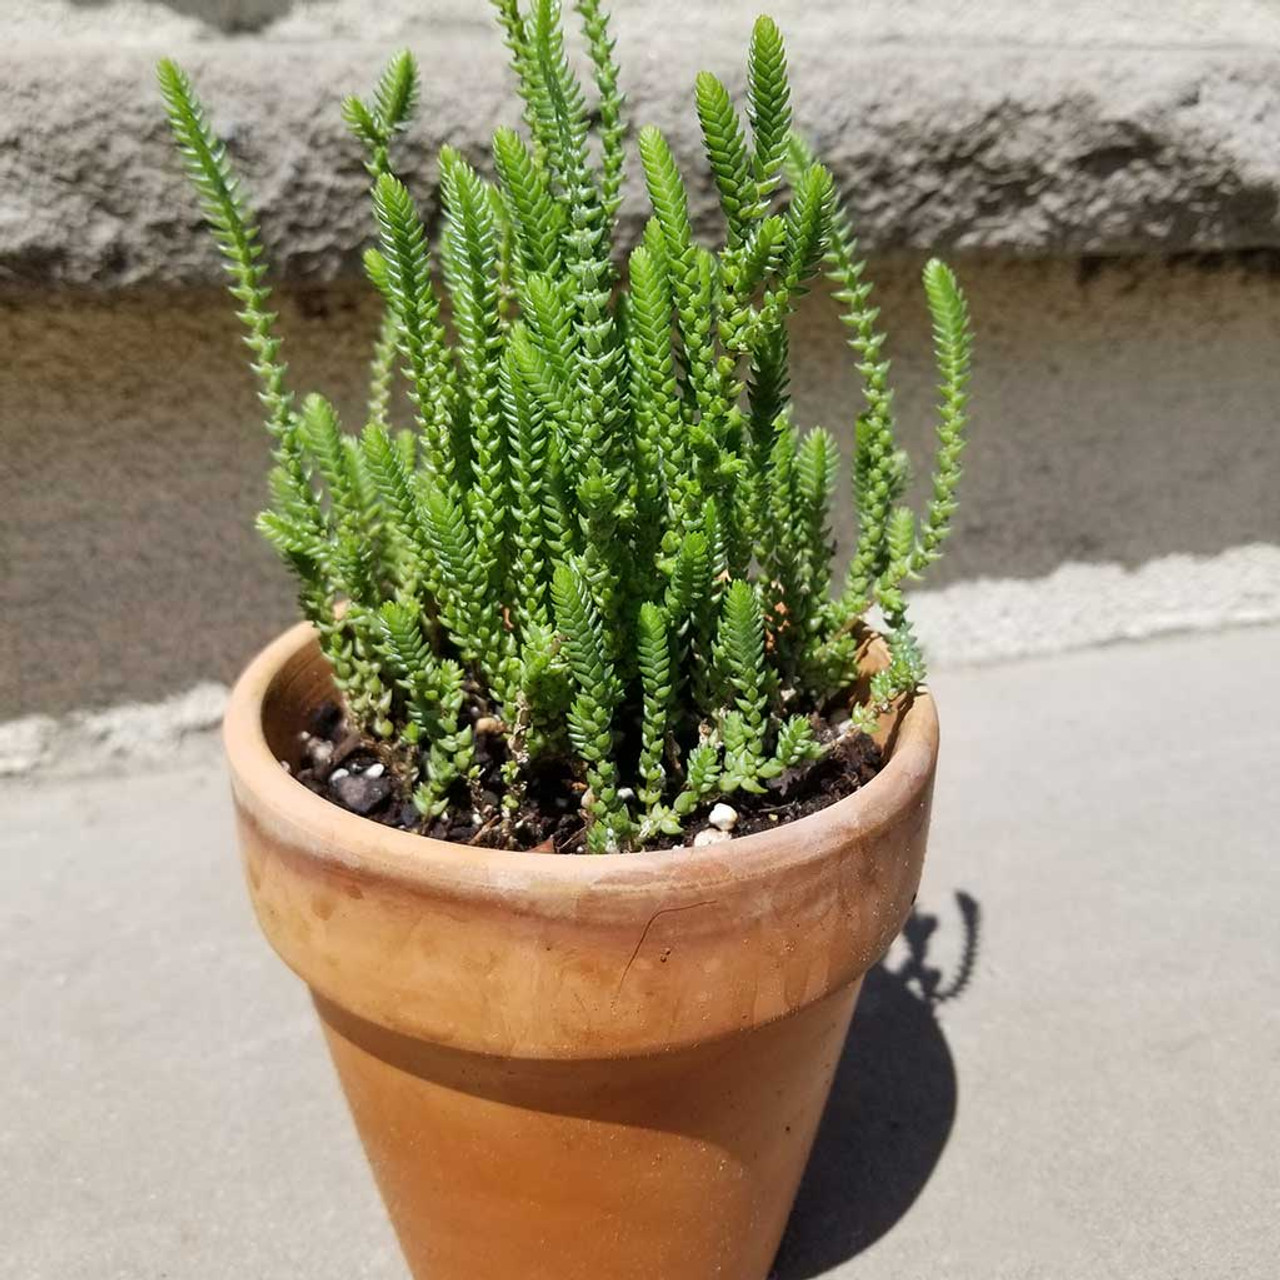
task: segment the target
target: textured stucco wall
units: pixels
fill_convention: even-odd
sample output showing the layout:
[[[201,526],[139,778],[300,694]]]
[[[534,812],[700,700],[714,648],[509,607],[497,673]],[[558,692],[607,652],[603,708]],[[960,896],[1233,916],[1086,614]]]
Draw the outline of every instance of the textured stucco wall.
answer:
[[[1000,3],[778,0],[771,7],[789,38],[797,117],[820,145],[843,188],[856,193],[861,230],[869,247],[1099,253],[1235,249],[1279,245],[1280,9],[1268,3]],[[406,170],[424,175],[444,140],[480,159],[494,125],[516,119],[515,101],[487,0],[397,0],[296,4],[258,35],[233,37],[163,5],[122,1],[94,6],[47,0],[39,6],[12,5],[0,23],[0,281],[114,285],[216,279],[216,268],[171,156],[151,77],[156,57],[170,53],[187,63],[251,182],[278,267],[300,278],[329,279],[351,270],[367,225],[360,198],[366,178],[337,110],[341,94],[368,90],[390,50],[414,48],[426,69],[422,111],[406,142]],[[618,48],[635,121],[659,123],[688,162],[696,213],[706,224],[715,201],[700,155],[690,91],[695,72],[706,65],[739,88],[754,6],[672,0],[626,0],[615,5]],[[641,199],[632,181],[627,225],[634,231]]]
[[[948,629],[960,610],[991,621],[991,653],[1053,648],[1054,618],[1095,641],[1167,626],[1183,612],[1201,626],[1280,610],[1275,560],[1238,549],[1278,543],[1280,338],[1280,7],[1268,2],[1121,0],[1111,3],[783,0],[770,6],[790,38],[798,112],[826,150],[874,252],[907,441],[923,460],[933,397],[927,326],[915,278],[924,248],[947,247],[968,284],[979,329],[975,429],[961,517],[929,616]],[[352,268],[370,230],[360,161],[338,118],[340,94],[367,88],[391,50],[412,46],[427,67],[421,118],[406,141],[407,171],[430,209],[434,150],[447,139],[482,161],[491,128],[516,114],[486,0],[315,1],[265,0],[47,0],[36,6],[0,3],[0,432],[0,540],[7,569],[0,586],[0,718],[165,697],[205,679],[228,679],[252,647],[294,616],[288,584],[250,527],[262,495],[265,449],[237,335],[204,232],[170,151],[151,75],[156,56],[173,52],[195,72],[263,213],[297,387],[329,392],[355,422],[374,311]],[[688,0],[616,0],[619,49],[636,118],[661,123],[687,160],[699,224],[709,227],[713,199],[699,165],[688,90],[695,69],[709,65],[738,87],[753,7]],[[818,296],[797,323],[795,380],[802,417],[849,433],[855,383],[828,303]],[[1203,607],[1187,608],[1175,554],[1211,557],[1192,573]],[[1132,619],[1106,616],[1126,584],[1134,571]],[[982,656],[972,633],[951,651]]]
[[[0,703],[10,714],[161,696],[204,678],[228,678],[253,647],[293,617],[289,585],[250,525],[262,499],[266,448],[227,299],[213,290],[0,304],[0,348],[12,353],[0,373],[10,464],[0,502],[10,570],[0,622],[0,650],[17,658],[3,667]],[[1133,260],[1084,274],[1071,263],[961,260],[979,330],[976,418],[957,536],[931,585],[977,578],[1038,578],[1067,561],[1135,567],[1171,551],[1210,556],[1242,544],[1280,540],[1280,506],[1274,500],[1280,445],[1274,421],[1280,386],[1280,277],[1266,270]],[[378,319],[363,288],[343,285],[293,294],[281,315],[295,384],[332,394],[351,423],[360,415],[366,343]],[[896,364],[904,439],[918,460],[927,458],[933,392],[927,326],[912,259],[874,264]],[[826,298],[814,297],[797,327],[795,381],[800,422],[824,422],[848,441],[857,392],[838,322]]]

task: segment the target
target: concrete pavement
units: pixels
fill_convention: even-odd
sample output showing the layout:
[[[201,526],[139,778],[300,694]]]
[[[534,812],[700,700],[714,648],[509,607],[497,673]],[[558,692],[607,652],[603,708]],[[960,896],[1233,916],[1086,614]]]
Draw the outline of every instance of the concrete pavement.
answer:
[[[1280,849],[1280,689],[1276,681],[1280,629],[1261,628],[1105,649],[937,677],[945,740],[931,851],[910,947],[900,941],[861,1007],[819,1149],[778,1265],[778,1280],[836,1277],[965,1280],[1272,1276],[1280,1247]],[[112,772],[9,783],[0,788],[0,976],[7,1044],[0,1061],[0,1272],[28,1280],[406,1280],[303,992],[258,937],[238,876],[218,746],[206,737],[148,774]]]

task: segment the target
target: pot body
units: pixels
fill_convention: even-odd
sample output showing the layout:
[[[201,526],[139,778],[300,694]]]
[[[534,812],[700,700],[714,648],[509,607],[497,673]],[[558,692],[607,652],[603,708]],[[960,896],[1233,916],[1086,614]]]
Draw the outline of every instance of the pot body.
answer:
[[[292,760],[308,711],[332,691],[310,629],[300,626],[263,651],[233,692],[225,728],[242,850],[255,913],[273,946],[309,985],[361,1137],[416,1280],[766,1280],[817,1129],[863,976],[885,951],[909,912],[922,866],[937,747],[937,721],[924,694],[886,721],[886,768],[864,789],[818,813],[777,830],[703,848],[596,857],[511,853],[444,844],[355,817],[308,792],[280,766]]]
[[[814,1139],[856,997],[856,983],[782,1021],[719,1041],[670,1053],[606,1060],[513,1060],[462,1053],[381,1029],[317,1000],[330,1047],[373,1169],[415,1277],[433,1280],[491,1277],[507,1280],[703,1280],[718,1277],[766,1278]]]

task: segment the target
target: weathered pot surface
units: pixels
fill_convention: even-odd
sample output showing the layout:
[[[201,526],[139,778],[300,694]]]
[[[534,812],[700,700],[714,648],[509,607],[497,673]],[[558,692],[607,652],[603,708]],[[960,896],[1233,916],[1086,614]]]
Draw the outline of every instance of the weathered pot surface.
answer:
[[[924,854],[939,735],[932,700],[920,694],[887,725],[889,761],[870,785],[816,814],[774,830],[711,846],[600,857],[563,857],[462,847],[391,829],[341,810],[300,785],[279,763],[294,762],[308,711],[333,691],[310,627],[302,625],[281,636],[250,665],[233,692],[224,727],[244,861],[256,914],[274,949],[309,984],[361,1136],[414,1276],[425,1280],[765,1280],[815,1135],[863,976],[886,950],[911,909]]]

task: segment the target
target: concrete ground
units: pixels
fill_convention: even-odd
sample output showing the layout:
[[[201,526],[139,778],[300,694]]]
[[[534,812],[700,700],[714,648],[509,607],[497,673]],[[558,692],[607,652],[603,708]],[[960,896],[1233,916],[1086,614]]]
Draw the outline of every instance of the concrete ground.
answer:
[[[840,1276],[976,1280],[1273,1276],[1280,1247],[1280,857],[1278,630],[1257,628],[943,674],[936,679],[945,739],[932,845],[918,915],[863,999],[829,1115],[777,1269],[779,1280]],[[8,1043],[0,1061],[0,1271],[27,1280],[406,1280],[302,990],[258,938],[238,876],[217,743],[204,738],[158,771],[26,781],[0,789],[0,982]]]

